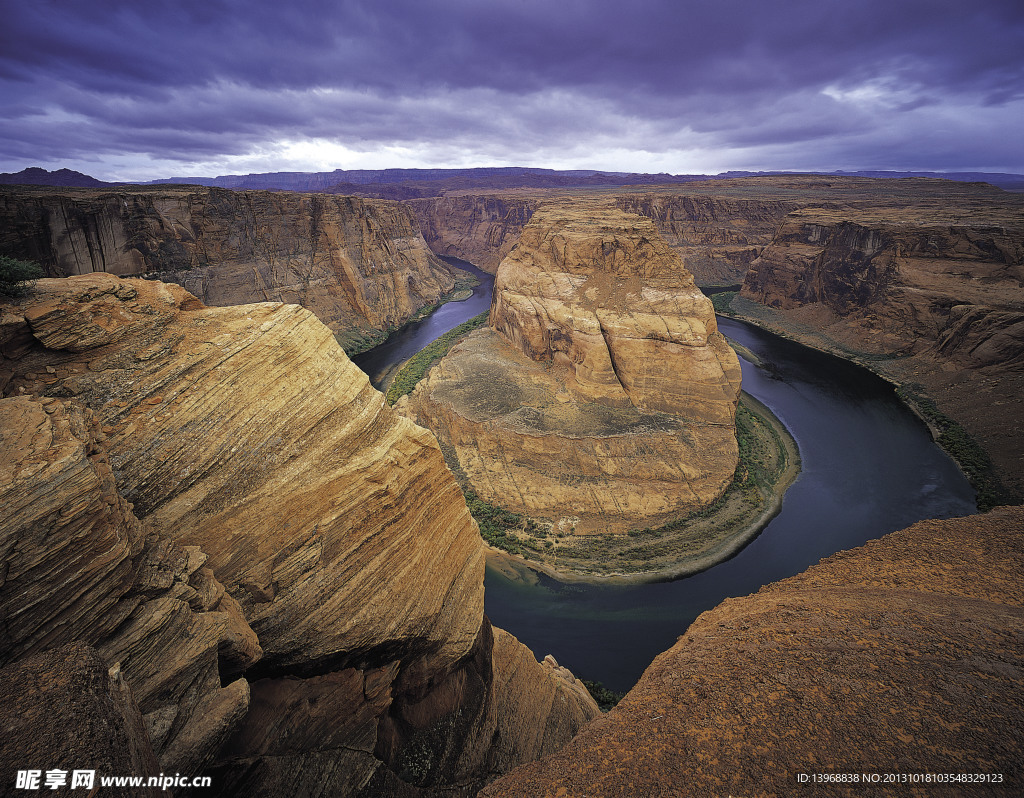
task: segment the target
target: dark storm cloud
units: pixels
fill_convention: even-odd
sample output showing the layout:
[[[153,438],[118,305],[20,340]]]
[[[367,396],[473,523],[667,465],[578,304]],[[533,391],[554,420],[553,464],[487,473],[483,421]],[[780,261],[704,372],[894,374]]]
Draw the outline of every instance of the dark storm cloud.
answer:
[[[0,0],[5,25],[0,33],[0,91],[6,111],[0,125],[0,167],[111,155],[199,163],[273,149],[279,141],[329,141],[358,152],[395,145],[443,154],[451,148],[506,162],[580,156],[588,147],[661,153],[691,151],[763,154],[763,168],[801,166],[764,159],[804,158],[808,145],[841,161],[835,168],[873,166],[899,152],[907,167],[928,168],[911,142],[947,131],[927,152],[960,153],[960,166],[1013,166],[1024,169],[1024,158],[1005,139],[989,136],[977,121],[1000,126],[1021,118],[1024,84],[1024,6],[1015,0],[962,3],[906,0],[759,2],[748,0],[687,1],[495,0],[300,2],[213,0],[168,3],[44,0],[29,3]]]

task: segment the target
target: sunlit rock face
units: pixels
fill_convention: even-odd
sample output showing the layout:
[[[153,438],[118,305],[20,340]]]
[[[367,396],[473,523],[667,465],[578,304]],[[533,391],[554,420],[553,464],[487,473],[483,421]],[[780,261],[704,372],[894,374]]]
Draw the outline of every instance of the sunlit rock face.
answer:
[[[292,795],[300,778],[319,778],[336,795],[356,794],[376,783],[424,796],[474,789],[517,764],[557,749],[599,710],[570,674],[554,673],[483,617],[483,554],[479,532],[431,434],[393,413],[312,312],[280,302],[210,309],[177,285],[96,274],[38,281],[29,297],[4,308],[0,339],[0,508],[0,605],[5,621],[0,660],[16,670],[23,660],[63,645],[85,645],[130,696],[111,733],[143,742],[141,754],[168,772],[197,773],[214,761],[222,794]],[[435,767],[410,769],[426,738]],[[114,688],[93,683],[80,698]]]
[[[218,577],[241,604],[265,651],[261,667],[282,667],[329,658],[362,660],[392,640],[421,639],[440,661],[455,662],[469,650],[482,620],[482,559],[477,531],[429,433],[394,415],[363,373],[348,360],[328,329],[304,308],[276,303],[208,309],[177,285],[96,274],[40,282],[23,317],[37,345],[14,364],[8,389],[72,397],[91,407],[101,423],[118,486],[138,517],[180,545],[201,545]],[[424,580],[443,589],[417,591],[410,580]],[[374,533],[385,527],[395,530],[388,537]]]
[[[662,521],[714,501],[730,482],[737,462],[734,417],[740,382],[739,361],[717,329],[712,306],[649,220],[604,205],[582,203],[543,207],[534,214],[515,249],[499,267],[490,317],[491,329],[475,333],[452,350],[410,398],[409,410],[451,448],[470,484],[486,500],[581,533],[625,530]]]
[[[197,546],[178,547],[140,522],[120,492],[111,466],[108,441],[95,414],[76,401],[23,395],[0,399],[0,553],[4,578],[0,586],[0,611],[5,620],[0,657],[11,680],[35,662],[31,698],[4,702],[4,728],[17,729],[11,750],[33,750],[40,756],[53,733],[39,726],[56,711],[75,740],[89,735],[87,715],[110,732],[100,749],[116,761],[127,753],[105,748],[109,739],[126,738],[136,757],[159,763],[165,770],[198,770],[209,761],[248,707],[249,685],[237,675],[261,657],[259,642],[235,602],[205,564],[207,557]],[[69,649],[68,657],[98,661],[94,674],[86,664],[57,667],[52,652]],[[67,707],[79,705],[83,715],[77,719]],[[55,768],[63,760],[47,759]]]
[[[607,208],[586,205],[551,207],[539,210],[520,238],[519,246],[504,260],[496,280],[490,325],[532,360],[564,364],[572,374],[572,390],[580,401],[661,411],[712,423],[732,423],[740,378],[737,358],[717,329],[713,306],[695,285],[693,278],[648,219]]]
[[[447,266],[428,250],[410,210],[398,202],[329,195],[162,186],[136,189],[52,189],[21,187],[0,188],[0,252],[37,261],[54,277],[103,271],[122,276],[152,275],[184,286],[206,304],[220,306],[266,301],[298,303],[313,311],[351,351],[399,325],[454,287],[454,279]]]

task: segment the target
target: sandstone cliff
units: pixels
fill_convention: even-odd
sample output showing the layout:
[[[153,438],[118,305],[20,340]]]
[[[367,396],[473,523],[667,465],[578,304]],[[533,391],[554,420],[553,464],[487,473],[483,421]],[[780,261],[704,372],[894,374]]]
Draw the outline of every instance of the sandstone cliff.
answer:
[[[865,200],[827,208],[807,208],[791,213],[748,272],[740,298],[752,301],[737,310],[795,338],[858,360],[895,382],[916,387],[936,401],[940,409],[964,425],[990,452],[1000,478],[1024,490],[1024,427],[1019,422],[1024,412],[1024,200],[984,185],[944,184],[940,181],[901,181],[898,193],[881,180],[874,206]]]
[[[717,330],[711,305],[649,221],[600,204],[546,206],[535,213],[515,249],[502,263],[497,276],[489,329],[473,334],[449,353],[410,398],[409,409],[449,447],[470,485],[485,500],[578,533],[618,531],[656,523],[712,502],[730,482],[737,462],[734,417],[740,378],[738,360]]]
[[[750,264],[770,241],[785,215],[800,206],[795,200],[773,197],[769,191],[764,198],[748,198],[729,196],[724,190],[722,196],[700,194],[696,189],[687,194],[677,190],[670,193],[623,194],[616,198],[616,205],[625,211],[642,215],[654,221],[661,235],[680,255],[687,268],[701,285],[741,283]]]
[[[741,795],[745,796],[924,795],[933,796],[1018,795],[1024,773],[1024,695],[1020,658],[1024,629],[1022,508],[1004,508],[983,516],[945,521],[925,521],[824,561],[800,575],[766,587],[753,596],[729,600],[700,616],[671,649],[658,657],[618,707],[586,729],[558,754],[517,770],[480,793],[485,796]],[[798,784],[797,773],[1002,774],[1002,783],[892,784]]]
[[[216,773],[223,793],[286,795],[312,761],[331,794],[353,793],[376,779],[429,791],[473,788],[528,757],[556,749],[598,710],[569,677],[550,684],[548,669],[504,643],[497,645],[483,616],[483,558],[479,534],[431,435],[394,414],[337,345],[329,329],[303,308],[276,303],[209,309],[177,285],[96,274],[39,282],[31,296],[6,310],[0,332],[3,444],[0,605],[5,609],[3,660],[16,664],[27,655],[67,643],[87,643],[110,668],[119,662],[162,768],[194,772],[233,734]],[[433,745],[455,750],[454,723],[465,715],[509,734],[500,742],[470,722],[457,729],[489,741],[425,774],[402,770],[425,734]],[[455,687],[476,677],[488,690],[467,697]],[[506,693],[515,685],[538,700],[517,706]],[[532,737],[547,727],[544,747]],[[496,678],[512,666],[515,680]]]
[[[453,288],[455,281],[449,269],[428,250],[410,211],[399,203],[338,196],[225,190],[192,186],[109,190],[6,188],[0,190],[0,252],[37,261],[54,277],[102,271],[120,275],[154,276],[183,285],[208,305],[232,305],[258,301],[296,302],[310,309],[352,350],[394,328]]]
[[[106,437],[90,409],[60,399],[19,396],[0,400],[0,506],[4,507],[0,535],[3,581],[0,585],[0,611],[4,620],[0,657],[10,674],[32,672],[32,667],[19,661],[73,643],[107,664],[115,684],[132,686],[121,714],[145,716],[122,727],[112,718],[103,721],[131,739],[132,746],[153,760],[154,752],[164,770],[196,771],[209,760],[248,707],[249,689],[238,673],[260,658],[260,646],[236,604],[205,565],[206,556],[197,546],[178,547],[144,529],[118,490]],[[43,694],[34,693],[35,714],[22,717],[14,743],[24,752],[53,736],[39,727],[48,723]],[[66,753],[55,749],[44,766],[67,764]],[[41,672],[32,678],[44,685],[55,676]],[[66,678],[96,684],[95,679],[71,673]],[[18,704],[5,702],[5,711],[18,713]],[[121,755],[112,750],[112,767]]]
[[[435,253],[457,257],[470,262],[485,271],[495,274],[500,263],[516,244],[523,228],[539,205],[539,199],[510,192],[504,194],[482,195],[467,193],[450,194],[440,197],[409,201],[405,204],[413,209],[426,242]]]
[[[754,257],[769,243],[783,216],[808,202],[781,191],[750,192],[741,181],[703,181],[670,188],[648,189],[614,188],[541,191],[536,189],[487,193],[469,191],[449,192],[445,196],[406,201],[417,217],[425,240],[434,252],[467,260],[494,274],[502,260],[511,252],[530,217],[541,205],[564,202],[589,195],[609,198],[619,209],[652,219],[663,239],[682,257],[684,264],[700,285],[740,283]]]

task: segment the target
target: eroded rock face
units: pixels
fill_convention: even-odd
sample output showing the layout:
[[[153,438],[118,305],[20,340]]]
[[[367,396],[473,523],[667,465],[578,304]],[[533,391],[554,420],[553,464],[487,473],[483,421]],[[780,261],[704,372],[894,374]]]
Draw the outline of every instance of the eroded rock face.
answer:
[[[504,261],[496,280],[489,324],[532,360],[565,363],[573,376],[572,391],[583,401],[667,412],[695,420],[732,424],[740,379],[738,360],[718,331],[711,302],[695,287],[693,278],[647,219],[589,204],[581,207],[564,206],[541,209],[524,231],[517,249]]]
[[[658,657],[622,703],[557,754],[513,772],[480,793],[485,796],[558,795],[614,796],[673,793],[681,783],[694,795],[741,795],[836,794],[836,785],[797,784],[796,773],[1003,773],[1003,785],[985,785],[977,794],[1011,795],[1018,789],[1024,745],[1024,690],[1020,676],[1020,653],[1024,632],[1024,594],[1019,577],[1024,561],[1022,508],[1002,508],[987,515],[946,521],[925,521],[854,550],[834,555],[799,576],[765,587],[756,595],[730,600],[699,617],[675,646]],[[946,794],[974,794],[971,785],[951,785]]]
[[[223,795],[293,795],[297,793],[424,796],[443,795],[472,796],[483,785],[517,765],[555,751],[600,711],[589,694],[571,674],[548,663],[538,663],[524,645],[485,621],[471,655],[452,671],[420,689],[407,693],[389,686],[402,681],[397,662],[382,669],[362,671],[351,669],[305,679],[265,679],[253,684],[253,708],[224,751],[221,765],[214,774]]]
[[[897,181],[900,185],[886,193],[885,186],[869,185],[878,198],[872,206],[866,197],[856,204],[807,209],[791,213],[749,272],[740,298],[755,301],[741,311],[798,340],[856,359],[889,379],[926,395],[984,446],[1007,490],[1003,502],[1024,495],[1024,427],[1016,422],[1024,408],[1024,199],[988,186],[951,184],[943,181]]]
[[[920,218],[919,212],[895,208],[887,219],[876,211],[848,209],[838,211],[804,210],[790,215],[747,275],[742,295],[769,306],[789,311],[795,318],[829,329],[831,335],[854,348],[876,353],[897,351],[916,355],[936,346],[939,338],[946,340],[945,353],[969,365],[1012,364],[1019,354],[1012,345],[1005,351],[1008,340],[984,349],[978,362],[970,355],[984,340],[1017,323],[1023,307],[1020,288],[1024,275],[1024,208],[1004,210],[1007,225],[996,227],[981,219],[972,224],[969,216],[958,224],[944,224],[942,218]],[[973,338],[966,351],[950,339]],[[991,311],[1010,315],[981,322]],[[971,314],[953,307],[976,305]],[[935,214],[955,212],[949,207]]]
[[[498,747],[492,736],[419,790],[481,783],[540,750],[531,743],[535,719],[555,748],[597,711],[572,688],[564,701],[524,716],[493,675],[500,659],[480,642],[491,633],[483,618],[483,557],[479,533],[430,433],[394,415],[338,346],[329,329],[303,308],[278,303],[209,309],[178,286],[97,273],[41,282],[19,306],[5,308],[2,370],[0,494],[4,499],[0,599],[5,615],[4,662],[75,640],[89,645],[124,678],[139,708],[152,749],[163,770],[197,774],[246,719],[217,772],[244,794],[292,795],[298,769],[313,775],[349,773],[342,781],[326,779],[343,794],[361,788],[372,775],[402,787],[413,740],[406,732],[382,734],[393,709],[419,704],[436,744],[459,750],[447,717],[464,713],[451,687],[472,670],[493,686],[509,734]],[[517,676],[544,689],[547,671],[535,660]],[[471,715],[482,723],[489,717],[477,707]],[[352,723],[337,724],[339,714],[352,714]],[[574,722],[561,723],[569,704]]]
[[[406,321],[421,308],[434,303],[455,285],[451,272],[428,249],[409,210],[399,203],[328,195],[308,195],[193,187],[148,189],[82,189],[55,191],[22,187],[0,190],[0,252],[38,261],[54,277],[103,271],[123,276],[150,275],[181,284],[208,305],[232,305],[262,301],[295,302],[310,309],[352,348]]]
[[[468,652],[482,619],[482,558],[478,535],[430,434],[391,414],[365,376],[345,357],[328,329],[309,312],[293,305],[268,304],[205,309],[179,286],[95,274],[61,280],[42,280],[24,315],[37,340],[50,344],[15,361],[10,389],[75,396],[93,408],[105,431],[110,462],[122,493],[134,506],[136,515],[180,545],[199,545],[209,557],[208,565],[242,607],[265,652],[262,668],[338,658],[356,662],[388,655],[389,641],[416,639],[436,650],[437,662],[453,662]],[[419,594],[406,583],[412,576],[443,588]],[[71,341],[71,349],[93,346],[84,353],[55,349]],[[418,541],[440,537],[443,546],[423,546]],[[386,540],[375,531],[393,527]]]
[[[0,400],[0,496],[4,510],[0,533],[0,566],[5,577],[0,587],[0,609],[5,620],[0,647],[0,660],[14,667],[27,657],[41,656],[60,647],[87,646],[95,659],[97,651],[138,707],[146,733],[129,730],[131,738],[166,770],[197,771],[210,760],[248,705],[248,687],[243,679],[221,686],[260,658],[262,652],[255,635],[211,571],[199,572],[207,556],[194,546],[183,549],[144,529],[118,490],[104,434],[90,409],[58,399],[20,396]],[[63,711],[52,702],[80,700],[47,687],[34,697],[42,714],[46,706]],[[20,715],[21,706],[12,701],[3,704],[7,718]],[[154,768],[123,774],[158,775]],[[87,689],[81,700],[89,703],[94,697]]]
[[[442,197],[407,201],[417,218],[425,240],[434,252],[463,259],[490,273],[496,273],[498,266],[518,241],[520,233],[540,203],[538,199],[513,193],[486,195],[453,193]]]
[[[492,329],[472,334],[448,354],[410,398],[409,411],[450,446],[470,484],[485,500],[580,533],[619,531],[658,523],[713,501],[731,481],[737,461],[734,421],[740,378],[738,359],[717,330],[712,306],[648,220],[603,205],[580,204],[539,209],[498,272],[490,318]]]
[[[617,208],[652,219],[666,242],[675,249],[697,282],[702,285],[741,283],[751,263],[771,240],[785,215],[800,206],[797,201],[775,197],[769,189],[763,198],[744,198],[729,196],[724,190],[721,196],[714,196],[714,186],[705,189],[705,193],[685,193],[685,189],[663,193],[624,194],[616,198]]]

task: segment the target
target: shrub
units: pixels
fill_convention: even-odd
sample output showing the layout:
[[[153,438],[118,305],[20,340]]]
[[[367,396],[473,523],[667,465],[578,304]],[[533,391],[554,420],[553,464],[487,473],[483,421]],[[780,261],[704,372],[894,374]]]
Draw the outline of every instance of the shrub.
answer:
[[[624,692],[613,691],[606,688],[600,681],[580,680],[590,693],[598,705],[602,712],[607,712],[616,705],[625,696]]]
[[[31,287],[33,281],[45,276],[44,271],[35,262],[20,260],[6,256],[0,256],[0,294],[11,296],[19,296],[25,294]]]

